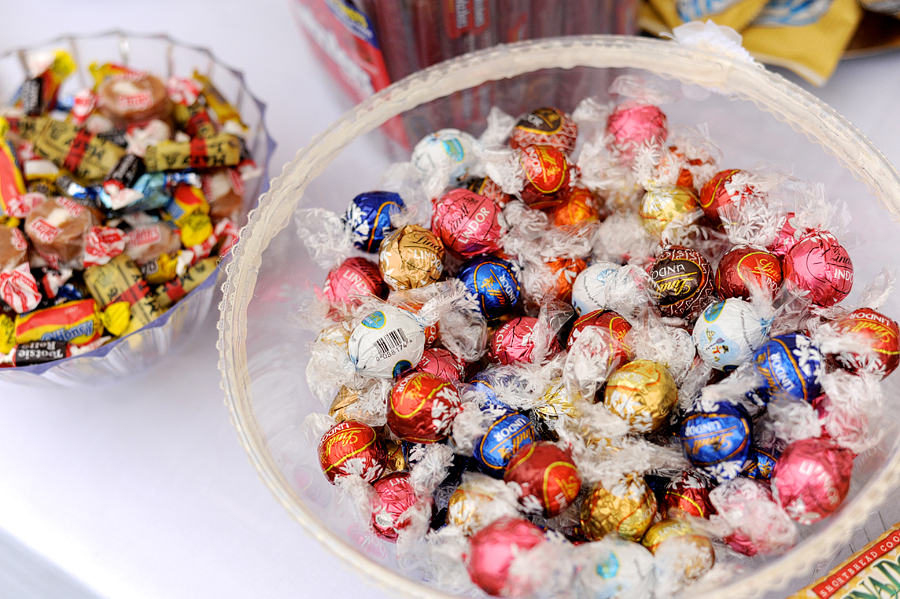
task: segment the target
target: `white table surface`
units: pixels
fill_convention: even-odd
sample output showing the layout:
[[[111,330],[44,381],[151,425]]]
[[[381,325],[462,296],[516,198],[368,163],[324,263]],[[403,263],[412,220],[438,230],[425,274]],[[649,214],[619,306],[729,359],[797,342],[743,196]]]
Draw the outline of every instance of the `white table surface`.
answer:
[[[384,597],[347,570],[292,521],[255,474],[232,428],[219,385],[213,316],[203,334],[152,370],[106,388],[79,391],[35,389],[0,384],[0,597],[132,598]],[[210,48],[223,61],[244,72],[250,89],[268,104],[267,124],[278,144],[269,172],[277,173],[308,140],[348,106],[324,76],[295,25],[286,0],[27,0],[2,0],[4,18],[0,20],[0,51],[50,39],[60,34],[97,32],[118,28],[136,32],[163,33]],[[812,90],[866,133],[895,164],[900,164],[900,53],[845,62],[825,88]],[[876,517],[854,538],[852,550],[893,522]]]

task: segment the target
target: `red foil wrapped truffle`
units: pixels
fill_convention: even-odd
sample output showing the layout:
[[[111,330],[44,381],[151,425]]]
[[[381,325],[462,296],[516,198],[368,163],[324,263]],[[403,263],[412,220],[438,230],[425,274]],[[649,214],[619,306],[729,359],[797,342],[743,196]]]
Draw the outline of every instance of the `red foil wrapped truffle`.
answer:
[[[447,193],[434,203],[431,222],[432,232],[440,238],[445,248],[460,257],[469,258],[498,251],[501,247],[499,242],[502,234],[500,223],[501,208],[490,199],[465,189],[454,189]]]
[[[538,322],[537,317],[515,317],[497,329],[493,334],[490,340],[488,357],[492,362],[507,365],[519,362],[531,362],[534,349],[534,328]],[[557,340],[553,338],[547,358],[559,352],[561,348]]]
[[[873,352],[868,356],[853,354],[840,354],[837,358],[841,366],[853,372],[861,370],[875,374],[882,378],[892,373],[897,367],[900,360],[900,329],[895,321],[874,310],[867,308],[861,308],[854,311],[838,320],[836,324],[838,331],[845,333],[851,333],[865,340]]]
[[[385,472],[385,451],[373,428],[365,424],[351,420],[345,420],[329,429],[321,439],[318,446],[319,461],[323,472],[330,483],[340,476],[356,474],[370,482],[379,478]]]
[[[611,310],[597,310],[581,316],[576,320],[569,334],[566,347],[571,347],[585,328],[595,326],[607,330],[611,335],[615,345],[614,354],[619,366],[628,362],[634,358],[634,352],[624,339],[632,327],[628,321],[616,312]]]
[[[565,155],[556,148],[549,146],[529,146],[519,150],[519,160],[526,177],[521,194],[522,200],[531,207],[537,209],[549,209],[558,207],[564,199],[570,179],[570,168]]]
[[[752,193],[752,188],[748,187],[742,190],[729,190],[730,184],[735,175],[741,173],[741,169],[728,169],[717,173],[702,187],[700,195],[700,205],[707,217],[716,223],[720,222],[719,208],[732,204],[740,206],[741,194],[746,193]]]
[[[668,317],[679,317],[692,320],[706,307],[713,292],[713,287],[710,265],[703,256],[696,251],[682,246],[670,246],[660,253],[650,270],[650,287],[651,295],[658,305],[661,313]]]
[[[716,270],[714,284],[716,292],[722,299],[736,297],[750,301],[751,295],[748,283],[752,281],[754,285],[770,291],[769,297],[774,297],[782,283],[782,273],[781,262],[777,256],[766,251],[746,246],[741,246],[733,249],[723,256]]]
[[[618,105],[608,117],[606,127],[607,131],[613,138],[614,145],[623,151],[623,155],[629,157],[633,155],[633,149],[643,145],[660,145],[664,143],[668,133],[666,116],[659,107],[630,100]]]
[[[448,350],[441,348],[429,348],[424,351],[423,356],[419,363],[414,370],[418,372],[423,372],[428,373],[448,381],[460,381],[464,378],[465,372],[465,362]]]
[[[524,581],[512,579],[509,570],[515,557],[524,551],[531,549],[545,541],[544,533],[538,526],[526,520],[512,517],[504,517],[484,527],[471,538],[469,550],[465,558],[467,571],[472,581],[489,595],[515,597],[527,595],[532,591]]]
[[[399,531],[409,523],[403,519],[404,513],[416,503],[417,497],[408,472],[395,472],[376,481],[373,485],[377,498],[372,510],[372,525],[375,532],[378,536],[390,541],[396,541]]]
[[[504,481],[508,483],[514,482],[520,485],[523,493],[519,500],[527,510],[533,513],[541,513],[547,517],[554,517],[571,505],[577,497],[581,487],[582,479],[569,453],[549,442],[542,441],[529,444],[518,451],[511,459],[504,475]]]
[[[783,259],[787,253],[796,243],[802,232],[797,229],[794,224],[795,214],[791,212],[786,214],[782,226],[777,235],[775,240],[768,248],[773,254]]]
[[[710,484],[705,478],[694,472],[683,471],[682,473],[671,480],[666,487],[661,509],[669,518],[678,518],[686,516],[692,516],[702,518],[707,518],[716,511],[709,498]]]
[[[834,236],[826,231],[812,230],[801,236],[797,242],[785,255],[783,267],[784,280],[793,288],[809,292],[808,299],[816,305],[828,307],[840,302],[850,293],[853,282],[853,265],[847,252]]]
[[[575,149],[578,130],[577,124],[568,116],[558,109],[549,107],[542,107],[522,116],[515,126],[510,136],[509,145],[514,149],[535,145],[551,146],[568,155]]]
[[[451,382],[426,372],[415,372],[400,379],[391,390],[388,405],[387,424],[393,434],[403,440],[418,443],[432,443],[446,438],[450,431],[453,420],[459,412],[461,404],[458,392]]]
[[[782,453],[772,473],[771,484],[773,496],[793,520],[805,525],[811,524],[835,512],[846,497],[849,488],[854,456],[851,450],[837,446],[827,437],[800,440],[790,444]]]
[[[363,297],[372,296],[384,299],[388,296],[389,289],[382,278],[378,266],[372,262],[362,257],[350,257],[328,273],[323,289],[323,293],[326,299],[332,304],[343,303],[350,305],[360,305]]]

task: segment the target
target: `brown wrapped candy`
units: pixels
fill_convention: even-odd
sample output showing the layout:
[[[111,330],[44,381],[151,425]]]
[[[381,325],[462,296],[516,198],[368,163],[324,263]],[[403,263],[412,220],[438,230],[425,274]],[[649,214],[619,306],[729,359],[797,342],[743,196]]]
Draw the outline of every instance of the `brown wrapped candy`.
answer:
[[[125,252],[131,259],[140,264],[156,260],[160,255],[173,253],[181,249],[181,242],[177,230],[164,222],[157,222],[146,225],[142,225],[131,230],[126,236],[126,245]]]
[[[27,261],[28,242],[21,230],[15,227],[0,226],[0,272],[6,272],[14,269]]]
[[[245,187],[239,172],[234,168],[215,169],[202,177],[202,189],[211,209],[209,215],[215,223],[223,218],[228,218],[238,223],[245,193]]]
[[[657,512],[657,503],[653,492],[640,476],[629,475],[608,489],[597,483],[593,485],[582,503],[581,514],[581,524],[585,536],[592,541],[598,540],[611,533],[616,533],[628,540],[638,542],[653,522]]]
[[[165,84],[156,77],[147,73],[133,71],[129,71],[121,75],[109,77],[100,83],[97,89],[98,109],[118,127],[123,128],[129,125],[144,123],[151,120],[168,120],[174,108],[167,95]]]
[[[64,197],[55,197],[40,203],[31,210],[26,218],[24,230],[36,251],[54,268],[64,265],[77,266],[84,252],[85,236],[91,228],[99,223],[92,211],[79,203]]]

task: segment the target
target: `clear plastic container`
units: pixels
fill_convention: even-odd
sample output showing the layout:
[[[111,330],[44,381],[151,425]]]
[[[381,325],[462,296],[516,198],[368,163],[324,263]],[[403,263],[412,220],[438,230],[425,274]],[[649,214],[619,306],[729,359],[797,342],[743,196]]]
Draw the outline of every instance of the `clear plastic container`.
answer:
[[[69,94],[94,84],[88,66],[92,63],[116,62],[166,77],[173,75],[189,76],[196,70],[207,76],[239,111],[250,132],[247,145],[256,163],[264,171],[260,177],[247,182],[242,215],[243,221],[268,187],[268,161],[276,145],[263,125],[265,105],[247,89],[241,73],[220,62],[206,49],[181,43],[163,35],[144,35],[114,31],[91,36],[68,36],[35,46],[8,52],[0,57],[0,103],[7,104],[27,76],[26,66],[29,54],[61,49],[69,51],[79,67],[63,84],[60,94]],[[49,363],[15,368],[0,368],[0,381],[29,385],[42,384],[87,385],[101,384],[145,369],[176,349],[180,340],[189,336],[206,322],[206,316],[217,295],[218,283],[224,276],[220,268],[215,276],[211,276],[163,315],[138,331],[82,355]]]
[[[298,207],[321,206],[341,213],[354,195],[373,186],[387,160],[372,132],[386,120],[427,102],[440,114],[441,98],[491,80],[502,80],[506,89],[523,90],[536,73],[553,73],[555,69],[586,68],[606,70],[608,80],[621,68],[682,83],[682,99],[663,107],[672,123],[708,123],[712,137],[724,152],[723,168],[748,166],[759,159],[792,168],[795,177],[825,183],[830,197],[846,200],[852,213],[850,252],[858,281],[848,302],[856,301],[863,287],[884,267],[900,267],[900,254],[894,251],[900,212],[900,174],[856,128],[819,100],[763,67],[665,41],[602,36],[538,41],[492,49],[447,62],[413,76],[372,97],[332,125],[299,154],[277,179],[252,216],[227,271],[219,327],[223,388],[239,437],[264,482],[295,519],[347,564],[348,569],[395,593],[415,597],[444,597],[447,593],[400,573],[390,544],[376,540],[340,508],[335,492],[319,471],[315,449],[306,443],[299,429],[306,414],[327,411],[306,388],[305,369],[308,359],[303,347],[314,335],[290,323],[301,306],[297,296],[314,284],[321,285],[326,273],[310,262],[291,218]],[[731,598],[763,596],[780,597],[808,582],[814,566],[833,558],[833,554],[885,499],[900,475],[900,437],[897,433],[900,379],[896,374],[885,381],[888,432],[878,447],[857,459],[850,495],[836,515],[803,530],[803,540],[783,557],[746,559],[746,573],[706,593],[689,592],[692,596]],[[900,301],[895,293],[882,310],[893,318],[900,318]],[[529,95],[535,107],[542,104],[540,95]],[[725,92],[708,94],[704,87]]]

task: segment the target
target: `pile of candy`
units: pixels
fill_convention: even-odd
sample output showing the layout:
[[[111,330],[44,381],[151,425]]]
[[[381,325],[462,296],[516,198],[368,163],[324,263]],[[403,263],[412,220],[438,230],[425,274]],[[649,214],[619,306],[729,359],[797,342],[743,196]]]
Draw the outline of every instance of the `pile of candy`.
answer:
[[[29,57],[32,76],[25,81],[0,117],[0,270],[0,366],[22,366],[52,361],[87,351],[146,326],[215,272],[217,261],[235,244],[247,179],[260,175],[242,140],[248,132],[239,115],[206,77],[196,71],[192,78],[171,77],[166,83],[149,73],[114,64],[91,64],[94,86],[65,97],[60,92],[61,85],[77,68],[68,52]]]
[[[297,227],[316,261],[332,267],[305,319],[325,326],[313,344],[307,376],[311,390],[331,410],[308,417],[304,426],[316,442],[322,471],[381,539],[396,540],[401,565],[450,591],[466,592],[475,586],[497,596],[580,594],[593,597],[670,596],[705,578],[708,582],[733,573],[734,555],[779,554],[794,545],[800,528],[835,513],[848,493],[854,458],[879,443],[884,403],[879,381],[898,366],[898,324],[876,311],[892,291],[892,275],[877,276],[857,306],[839,306],[852,289],[854,267],[838,238],[846,224],[820,186],[796,180],[767,165],[721,170],[719,152],[702,128],[670,128],[659,105],[666,90],[625,76],[612,85],[617,105],[586,99],[572,116],[544,107],[515,120],[495,109],[480,140],[457,130],[439,130],[416,145],[411,163],[391,166],[379,191],[358,194],[343,217],[320,209],[300,211]],[[377,263],[352,253],[353,248],[377,255]]]

